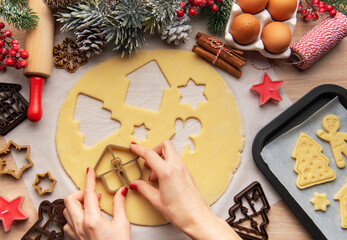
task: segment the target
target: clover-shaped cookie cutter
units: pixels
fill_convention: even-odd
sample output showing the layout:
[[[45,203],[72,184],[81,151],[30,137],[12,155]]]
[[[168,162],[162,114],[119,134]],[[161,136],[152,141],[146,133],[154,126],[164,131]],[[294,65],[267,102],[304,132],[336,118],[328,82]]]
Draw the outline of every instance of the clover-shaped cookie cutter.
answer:
[[[46,200],[42,201],[39,207],[38,214],[39,219],[35,223],[25,234],[22,238],[22,240],[35,240],[41,239],[54,240],[64,240],[64,234],[63,227],[67,222],[63,214],[65,207],[64,203],[64,199],[58,199],[52,202],[52,203]],[[43,215],[48,216],[47,222],[42,222],[47,219]],[[54,225],[55,229],[50,228]]]
[[[12,176],[17,179],[19,179],[25,170],[33,166],[33,162],[30,157],[30,146],[28,145],[17,145],[14,141],[10,140],[4,149],[0,151],[0,175],[3,174],[8,174]],[[11,147],[13,147],[17,150],[22,151],[26,151],[25,156],[25,160],[27,160],[28,164],[23,166],[19,169],[17,174],[15,169],[9,169],[5,170],[5,166],[7,165],[6,161],[3,157],[11,153]]]
[[[125,163],[124,164],[122,160],[120,157],[116,156],[112,149],[118,149],[124,151],[129,151],[130,153],[130,149],[125,147],[114,145],[107,145],[101,155],[99,159],[94,168],[94,169],[97,174],[97,169],[102,161],[107,151],[109,151],[112,157],[110,161],[110,167],[111,169],[105,172],[96,175],[97,178],[101,178],[102,181],[104,185],[108,192],[113,193],[114,193],[119,189],[127,184],[131,183],[129,179],[128,175],[124,168],[126,166],[132,163],[135,163],[135,166],[138,168],[139,172],[139,177],[135,180],[141,179],[143,175],[143,173],[138,161],[139,157],[139,156]],[[109,173],[116,173],[121,183],[120,187],[116,189],[111,189],[105,178],[107,174],[111,174]],[[126,184],[123,179],[123,178],[123,176],[126,182]]]
[[[39,195],[41,195],[47,193],[52,193],[54,190],[54,186],[57,181],[58,180],[54,179],[49,171],[46,172],[42,174],[36,174],[36,178],[34,183],[31,185],[38,191]],[[52,181],[49,189],[44,189],[43,191],[43,188],[39,186],[40,183],[42,179],[47,178],[51,180]]]

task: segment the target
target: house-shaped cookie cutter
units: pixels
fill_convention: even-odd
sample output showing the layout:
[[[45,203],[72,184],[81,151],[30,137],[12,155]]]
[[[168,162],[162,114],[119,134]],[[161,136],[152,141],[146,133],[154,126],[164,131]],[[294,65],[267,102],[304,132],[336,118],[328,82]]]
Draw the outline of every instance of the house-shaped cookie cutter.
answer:
[[[131,183],[129,179],[128,175],[124,168],[126,166],[133,163],[137,168],[139,171],[139,177],[135,180],[141,179],[143,175],[143,174],[142,170],[138,161],[139,157],[140,156],[138,156],[131,160],[124,163],[120,157],[116,155],[113,149],[118,149],[121,151],[126,151],[130,153],[131,153],[131,149],[124,147],[110,144],[106,146],[99,159],[94,168],[94,169],[96,173],[96,177],[101,179],[104,185],[108,192],[113,193],[114,193],[119,189],[127,184]],[[120,187],[116,189],[111,189],[105,178],[106,175],[112,173],[112,172],[116,173],[121,183]],[[110,161],[110,170],[107,171],[100,174],[99,175],[97,170],[105,156],[108,151],[109,151],[112,157]],[[124,181],[125,178],[125,183]]]

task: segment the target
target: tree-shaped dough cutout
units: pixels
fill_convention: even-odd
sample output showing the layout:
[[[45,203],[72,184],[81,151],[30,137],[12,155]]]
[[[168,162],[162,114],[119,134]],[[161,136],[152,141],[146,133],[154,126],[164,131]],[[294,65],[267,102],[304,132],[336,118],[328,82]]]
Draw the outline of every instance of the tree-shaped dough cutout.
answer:
[[[130,84],[127,91],[125,99],[125,104],[149,110],[155,111],[159,111],[164,91],[164,89],[170,87],[167,80],[156,61],[151,61],[133,72],[126,76],[130,81]]]
[[[182,96],[180,100],[181,103],[189,103],[192,107],[194,109],[202,102],[207,102],[207,99],[204,94],[205,86],[204,84],[198,84],[193,81],[195,80],[190,79],[186,85],[184,86],[179,87],[179,90]]]
[[[301,133],[297,141],[291,157],[296,159],[294,170],[298,175],[297,179],[296,184],[298,188],[302,189],[334,180],[336,178],[336,174],[328,165],[330,160],[324,155],[322,153],[323,148],[306,134],[305,133]]]
[[[84,134],[84,145],[89,147],[95,144],[116,132],[121,128],[121,123],[116,120],[111,118],[111,112],[103,108],[103,103],[93,98],[79,93],[77,100],[75,111],[74,120],[79,121],[79,132]]]
[[[190,152],[194,152],[195,150],[195,146],[191,138],[192,136],[196,136],[201,130],[201,124],[199,120],[195,118],[189,118],[185,121],[180,120],[182,119],[177,119],[175,123],[175,134],[171,139],[171,140],[175,146],[178,154],[181,155],[185,148],[188,148]]]

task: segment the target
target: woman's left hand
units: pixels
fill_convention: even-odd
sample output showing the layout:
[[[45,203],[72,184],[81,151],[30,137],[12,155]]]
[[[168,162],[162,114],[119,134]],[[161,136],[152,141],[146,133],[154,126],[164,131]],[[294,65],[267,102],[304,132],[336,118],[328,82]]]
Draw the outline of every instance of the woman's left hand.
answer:
[[[90,167],[86,179],[85,190],[77,192],[66,197],[64,202],[66,207],[64,211],[64,215],[68,223],[64,226],[64,230],[73,240],[105,240],[103,239],[112,240],[131,240],[131,226],[127,218],[125,208],[125,199],[128,189],[129,188],[124,187],[118,190],[114,196],[113,207],[113,219],[111,221],[103,217],[99,206],[99,202],[101,195],[96,193],[95,188],[96,185],[95,180],[95,171]]]

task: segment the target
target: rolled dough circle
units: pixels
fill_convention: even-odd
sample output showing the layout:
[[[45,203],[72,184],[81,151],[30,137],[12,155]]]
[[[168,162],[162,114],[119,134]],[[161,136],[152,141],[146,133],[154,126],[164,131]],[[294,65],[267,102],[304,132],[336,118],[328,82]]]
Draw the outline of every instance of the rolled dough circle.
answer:
[[[147,140],[142,140],[140,144],[150,148],[166,139],[171,139],[175,134],[175,120],[180,119],[185,120],[191,117],[198,119],[202,126],[200,133],[195,136],[190,136],[195,146],[195,151],[191,152],[187,145],[181,155],[181,158],[193,176],[206,201],[210,204],[214,203],[226,190],[233,175],[240,163],[240,156],[244,146],[242,121],[232,94],[230,90],[218,73],[208,63],[192,52],[173,50],[154,50],[152,51],[141,51],[130,59],[117,57],[113,57],[90,70],[79,80],[69,93],[60,111],[56,136],[56,144],[59,158],[64,168],[79,189],[84,189],[85,180],[87,167],[94,167],[107,144],[113,144],[128,147],[131,142],[137,140],[132,135],[135,126],[145,123],[150,130]],[[126,76],[154,59],[167,79],[170,88],[164,89],[162,100],[159,111],[151,111],[127,105],[124,102],[130,81]],[[78,132],[79,123],[74,118],[76,102],[79,94],[87,95],[103,102],[103,108],[112,112],[111,117],[121,122],[121,129],[91,147],[84,146],[84,135]],[[127,215],[131,223],[141,225],[161,225],[167,222],[163,216],[159,213],[136,191],[129,191],[126,200]],[[201,103],[194,109],[187,103],[180,103],[181,94],[178,88],[186,85],[191,78],[198,85],[205,85],[204,95],[208,100]],[[103,194],[99,205],[106,212],[112,215],[112,208],[113,194],[107,192],[101,180],[97,180],[97,191]],[[149,176],[149,170],[143,167],[143,160],[140,159],[140,164],[143,171],[143,180],[147,180]]]

